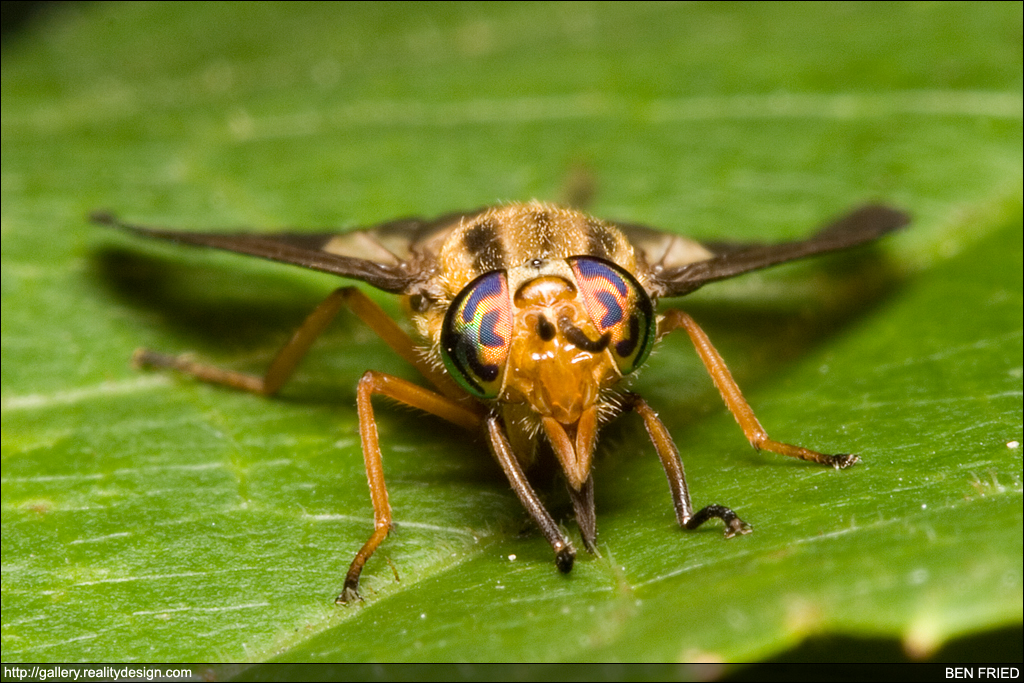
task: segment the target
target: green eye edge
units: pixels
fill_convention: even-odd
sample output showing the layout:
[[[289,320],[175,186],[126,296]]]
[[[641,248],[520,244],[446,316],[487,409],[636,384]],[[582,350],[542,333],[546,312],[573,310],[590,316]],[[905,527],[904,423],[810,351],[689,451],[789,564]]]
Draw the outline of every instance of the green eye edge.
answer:
[[[450,375],[471,395],[484,399],[495,399],[501,392],[511,344],[512,328],[512,308],[506,273],[501,270],[485,274],[468,284],[453,301],[446,314],[442,327],[441,342],[442,360]]]

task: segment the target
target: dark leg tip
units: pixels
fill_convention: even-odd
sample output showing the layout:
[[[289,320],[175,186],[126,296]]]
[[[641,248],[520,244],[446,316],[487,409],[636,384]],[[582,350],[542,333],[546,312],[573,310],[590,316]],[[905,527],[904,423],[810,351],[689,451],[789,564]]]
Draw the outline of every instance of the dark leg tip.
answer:
[[[844,469],[858,463],[860,460],[859,456],[854,454],[836,454],[831,456],[831,465],[836,469]]]
[[[555,562],[559,571],[563,573],[570,573],[573,567],[575,558],[575,549],[570,545],[566,545],[556,551]]]
[[[751,526],[738,517],[735,517],[726,523],[725,536],[727,538],[731,538],[740,535],[745,535],[751,533],[753,530]]]
[[[340,593],[335,600],[335,605],[349,604],[353,602],[361,601],[363,597],[359,594],[357,586],[352,586],[346,585],[341,593]]]
[[[731,538],[738,535],[744,535],[752,532],[752,527],[738,517],[734,511],[727,507],[719,505],[709,505],[699,511],[685,523],[685,528],[692,530],[697,528],[709,520],[716,518],[721,519],[725,525],[725,538]]]

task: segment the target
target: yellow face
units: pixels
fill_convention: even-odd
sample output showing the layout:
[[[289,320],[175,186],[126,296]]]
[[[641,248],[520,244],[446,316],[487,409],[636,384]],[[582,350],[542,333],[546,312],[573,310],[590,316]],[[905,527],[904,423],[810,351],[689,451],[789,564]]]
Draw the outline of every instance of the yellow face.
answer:
[[[570,278],[554,275],[540,275],[524,281],[512,298],[515,330],[510,350],[504,386],[499,399],[509,403],[529,403],[537,415],[553,418],[563,424],[575,424],[584,410],[597,402],[601,390],[618,382],[620,376],[608,353],[610,334],[597,332],[580,300],[578,291]],[[551,265],[567,265],[562,261]]]

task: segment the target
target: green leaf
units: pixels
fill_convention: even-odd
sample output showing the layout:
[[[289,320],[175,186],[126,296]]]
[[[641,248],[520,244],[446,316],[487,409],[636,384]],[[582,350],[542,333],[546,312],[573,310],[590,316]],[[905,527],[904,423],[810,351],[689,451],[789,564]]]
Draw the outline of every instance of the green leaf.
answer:
[[[2,95],[2,645],[6,661],[755,661],[779,656],[813,636],[896,639],[910,657],[928,657],[953,638],[1019,627],[1022,621],[1022,20],[1020,3],[848,4],[139,4],[64,5],[4,39]],[[633,387],[657,409],[679,445],[696,505],[729,504],[755,527],[752,535],[725,541],[718,525],[683,533],[675,524],[664,475],[638,420],[627,416],[605,429],[595,469],[600,557],[582,556],[564,577],[482,444],[435,419],[379,403],[377,413],[396,528],[364,571],[362,604],[334,606],[348,564],[373,527],[354,410],[355,382],[370,367],[412,379],[416,375],[349,315],[330,329],[279,399],[266,399],[128,366],[135,347],[188,352],[233,369],[256,373],[337,279],[240,257],[141,243],[86,224],[88,211],[105,207],[135,221],[181,227],[352,227],[410,214],[431,215],[511,199],[562,199],[573,182],[596,185],[592,212],[704,238],[790,240],[854,204],[880,199],[912,211],[915,224],[870,250],[780,268],[709,287],[678,303],[706,327],[772,437],[832,452],[857,452],[864,462],[842,473],[750,450],[682,334],[664,340]],[[536,486],[576,539],[562,483],[539,473]],[[398,302],[373,294],[396,317]]]

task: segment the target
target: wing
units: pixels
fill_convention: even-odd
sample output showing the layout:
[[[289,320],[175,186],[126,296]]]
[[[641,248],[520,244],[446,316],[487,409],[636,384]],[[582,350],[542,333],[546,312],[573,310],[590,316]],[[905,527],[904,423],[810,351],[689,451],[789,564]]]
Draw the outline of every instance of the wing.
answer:
[[[649,269],[647,276],[652,295],[658,297],[679,296],[689,293],[710,282],[729,278],[751,271],[793,260],[849,248],[875,240],[910,223],[910,217],[902,211],[881,205],[866,205],[838,218],[807,239],[773,244],[712,242],[700,243],[639,225],[623,224],[619,226],[643,257]]]
[[[278,233],[262,234],[241,232],[219,233],[204,233],[169,230],[126,223],[106,212],[97,212],[90,215],[91,221],[141,236],[218,249],[254,256],[359,280],[384,291],[401,294],[410,293],[431,273],[435,254],[447,233],[465,219],[481,212],[477,211],[450,213],[432,220],[410,218],[397,220],[360,230],[344,233],[305,234],[301,233]]]

